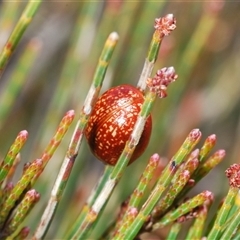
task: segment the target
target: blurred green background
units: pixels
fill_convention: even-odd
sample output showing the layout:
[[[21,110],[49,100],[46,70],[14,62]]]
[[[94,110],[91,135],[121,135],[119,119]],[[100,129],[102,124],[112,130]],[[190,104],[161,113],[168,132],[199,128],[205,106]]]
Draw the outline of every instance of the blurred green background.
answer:
[[[172,12],[177,20],[177,28],[163,40],[158,59],[153,72],[165,66],[174,66],[179,77],[177,81],[169,87],[168,98],[156,101],[153,112],[153,130],[151,140],[147,149],[141,159],[130,166],[127,171],[111,200],[106,215],[131,192],[149,157],[157,151],[165,162],[175,153],[187,135],[194,128],[200,128],[203,134],[202,142],[210,134],[216,134],[218,139],[216,149],[224,149],[228,152],[225,161],[195,188],[196,193],[204,189],[213,191],[219,197],[226,194],[227,182],[224,177],[224,171],[231,163],[239,161],[240,151],[240,65],[240,2],[204,1],[206,2],[188,1],[105,1],[101,2],[81,1],[49,1],[43,3],[19,44],[0,81],[0,158],[4,157],[10,145],[19,131],[26,129],[29,133],[29,138],[22,152],[20,166],[14,180],[19,178],[23,164],[40,156],[66,111],[72,109],[76,111],[76,122],[91,83],[96,65],[105,41],[111,32],[116,31],[119,35],[120,39],[109,66],[102,90],[102,92],[111,87],[125,83],[136,85],[141,72],[153,32],[154,19]],[[103,164],[95,160],[84,141],[64,198],[49,233],[50,237],[57,228],[59,236],[76,216],[78,211],[102,172]],[[42,195],[41,200],[26,222],[33,227],[37,225],[36,213],[39,217],[43,210],[67,148],[74,128],[74,123],[35,187]],[[6,2],[0,2],[0,49],[3,47],[25,6],[25,2]]]

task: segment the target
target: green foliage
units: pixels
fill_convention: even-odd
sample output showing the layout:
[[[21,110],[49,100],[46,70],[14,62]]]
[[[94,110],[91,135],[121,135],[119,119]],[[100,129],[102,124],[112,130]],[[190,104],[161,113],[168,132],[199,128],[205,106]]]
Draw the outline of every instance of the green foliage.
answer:
[[[210,239],[222,239],[239,238],[239,168],[238,164],[233,164],[226,172],[230,186],[227,194],[227,180],[224,176],[225,169],[239,157],[239,86],[238,54],[239,50],[239,3],[208,2],[204,3],[135,1],[81,2],[52,2],[30,1],[26,3],[4,1],[0,3],[0,84],[0,183],[0,239],[24,239],[29,235],[36,239],[47,238],[84,239],[88,238],[103,239],[165,238],[170,239],[200,239],[204,236]],[[104,166],[93,157],[84,140],[84,129],[98,96],[108,88],[123,83],[135,85],[145,94],[145,100],[136,125],[115,167]],[[147,151],[134,163],[126,167],[139,139],[146,119],[151,112],[153,120],[153,131]],[[165,16],[172,12],[177,20],[177,27],[170,35],[163,23],[157,30],[155,19]],[[165,97],[167,85],[176,78],[173,68],[162,68],[167,65],[174,66],[179,79],[168,88],[168,97],[162,100],[156,96]],[[219,211],[215,206],[226,196]],[[225,158],[225,149],[228,161],[216,167]],[[172,226],[166,234],[165,226]],[[215,146],[222,149],[212,152]],[[205,141],[201,143],[202,134]],[[159,80],[159,86],[154,85]],[[185,224],[188,220],[190,227]]]

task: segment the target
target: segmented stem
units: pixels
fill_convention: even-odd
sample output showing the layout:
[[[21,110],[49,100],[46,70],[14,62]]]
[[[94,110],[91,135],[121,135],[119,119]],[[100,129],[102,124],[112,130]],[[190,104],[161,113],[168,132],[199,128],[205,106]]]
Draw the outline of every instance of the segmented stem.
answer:
[[[124,218],[122,222],[121,220],[121,225],[120,229],[116,231],[114,237],[113,236],[113,240],[115,236],[116,237],[122,239],[124,239],[121,237],[125,234],[124,233],[132,223],[136,217],[138,213],[138,209],[134,207],[129,206],[124,216]]]
[[[226,153],[225,150],[218,150],[211,156],[201,165],[200,166],[197,171],[194,177],[195,181],[197,182],[205,176],[217,165],[222,161],[225,156]]]
[[[2,228],[3,224],[8,216],[9,212],[14,208],[16,203],[29,186],[32,179],[37,173],[41,167],[41,166],[43,163],[41,159],[36,159],[38,160],[34,160],[30,166],[28,168],[22,177],[18,182],[9,195],[5,202],[3,203],[0,214],[0,225]]]
[[[234,205],[234,202],[237,198],[240,186],[240,173],[239,175],[240,168],[240,164],[232,164],[225,172],[225,173],[229,181],[230,188],[221,208],[218,213],[216,219],[212,228],[208,236],[209,239],[217,239],[223,230],[223,227],[226,221],[231,209]],[[235,229],[237,223],[235,221],[237,217],[238,220],[239,216],[237,213],[231,226],[232,229]],[[224,234],[228,235],[231,234],[227,229],[227,233]]]
[[[217,165],[224,159],[225,155],[225,150],[218,150],[211,156],[206,160],[201,162],[200,162],[199,166],[193,174],[192,177],[195,186],[204,176],[205,176]],[[182,192],[180,194],[179,198],[180,198],[186,195],[186,194],[192,187],[192,185],[186,185]],[[202,156],[201,155],[200,156],[201,152],[200,150],[199,158],[203,160]],[[204,158],[206,157],[205,155]]]
[[[234,203],[234,201],[237,195],[239,190],[238,188],[230,187],[230,188],[222,206],[217,215],[217,217],[211,230],[208,235],[208,239],[218,239],[218,237],[221,233],[223,226]]]
[[[35,233],[32,239],[41,239],[46,233],[46,231],[53,217],[59,202],[61,199],[72,169],[79,150],[80,145],[82,141],[84,130],[93,107],[96,101],[100,91],[104,77],[112,55],[117,43],[118,39],[117,33],[113,32],[109,36],[106,42],[100,57],[99,62],[96,69],[92,84],[87,96],[82,110],[70,143],[65,157],[58,175],[51,193],[51,196],[48,202],[48,204],[42,216],[41,220]]]
[[[6,226],[8,226],[3,230],[8,234],[6,235],[10,235],[12,234],[16,231],[18,227],[23,221],[27,215],[37,202],[40,198],[40,194],[34,189],[30,189],[32,190],[27,191],[23,199],[15,210],[16,212],[12,218],[7,224]]]
[[[9,196],[3,204],[0,214],[0,226],[2,226],[8,216],[9,212],[14,208],[15,204],[26,190],[27,190],[27,188],[34,184],[37,179],[44,169],[44,168],[58,146],[73,120],[74,116],[74,111],[72,110],[67,112],[65,116],[63,118],[58,127],[55,135],[52,139],[44,152],[41,159],[37,159],[35,160],[25,169],[22,177],[18,182],[11,192]]]
[[[213,195],[212,193],[208,191],[205,191],[199,194],[187,201],[180,205],[178,208],[174,210],[169,212],[161,218],[159,222],[153,225],[153,229],[155,230],[167,225],[176,220],[185,214],[191,211],[195,208],[199,206],[202,206],[205,202],[214,200],[213,199]]]
[[[186,139],[183,144],[175,155],[165,168],[161,175],[161,176],[157,183],[155,187],[148,198],[145,203],[142,207],[138,215],[132,224],[125,233],[123,237],[125,238],[123,239],[133,239],[139,231],[145,222],[147,221],[148,217],[159,200],[163,193],[169,185],[177,169],[186,156],[191,152],[194,147],[199,141],[201,136],[201,132],[197,129],[193,129],[190,133]],[[118,238],[113,238],[116,240],[116,239],[121,240]]]
[[[166,239],[167,240],[176,240],[178,239],[178,235],[181,229],[182,225],[181,223],[175,222],[172,226]]]
[[[221,239],[232,239],[232,237],[237,233],[235,232],[239,229],[240,219],[240,213],[239,208],[237,212],[236,210],[236,215],[234,217],[230,222],[226,228],[225,232],[224,233],[221,237]]]
[[[2,53],[0,55],[0,78],[2,74],[4,69],[12,54],[26,29],[31,22],[36,12],[42,1],[40,0],[36,1],[34,0],[30,0],[24,10],[18,22],[3,49]]]
[[[41,159],[43,163],[41,166],[41,169],[38,170],[38,172],[33,178],[31,182],[32,186],[33,185],[41,173],[44,169],[46,165],[53,155],[57,148],[61,142],[65,134],[69,128],[74,118],[75,114],[74,110],[69,110],[65,115],[61,121],[53,138],[52,138],[47,146],[44,151],[42,157],[41,155]]]
[[[178,179],[176,179],[175,183],[170,187],[166,195],[158,204],[154,209],[152,213],[152,215],[155,219],[156,218],[162,214],[173,202],[177,195],[183,188],[190,178],[190,174],[189,171],[185,170],[178,175]]]
[[[30,232],[30,228],[28,227],[24,227],[21,229],[20,230],[17,235],[14,236],[14,240],[23,240],[27,239],[27,237]]]
[[[125,222],[127,221],[129,226],[132,222],[126,220],[128,213],[131,212],[131,209],[136,209],[137,212],[145,192],[152,178],[154,173],[157,168],[160,159],[158,154],[155,154],[151,156],[151,157],[148,164],[143,172],[138,185],[132,194],[129,200],[128,207],[126,208],[126,212],[122,217],[117,223],[115,227],[115,236],[119,238],[123,235],[126,230],[126,226]],[[136,216],[135,217],[130,219],[133,221]]]
[[[26,141],[28,136],[28,132],[26,130],[22,130],[17,136],[17,137],[11,146],[6,156],[2,162],[1,161],[0,172],[0,184],[2,184],[2,183],[7,176],[10,171],[10,170],[14,163],[15,159],[17,155],[20,151]]]
[[[155,30],[149,47],[148,54],[145,61],[137,86],[140,90],[144,92],[147,86],[146,81],[151,75],[154,65],[157,59],[161,43],[164,37],[170,34],[170,32],[176,28],[176,20],[173,15],[174,14],[169,14],[164,17],[156,19],[155,20]]]
[[[198,212],[197,216],[186,237],[186,240],[197,239],[201,239],[204,228],[204,226],[206,221],[208,210],[209,204],[207,207],[207,204],[204,204],[200,210]]]
[[[25,49],[20,58],[13,72],[6,83],[0,95],[0,129],[2,128],[4,121],[7,117],[13,106],[21,90],[26,83],[28,79],[28,75],[31,70],[37,56],[41,48],[41,44],[39,40],[35,39],[32,39],[28,44]]]
[[[158,94],[154,85],[154,88],[150,88],[146,95],[135,125],[129,139],[126,143],[124,149],[111,173],[102,190],[96,199],[92,207],[83,220],[76,233],[74,234],[73,239],[84,239],[89,235],[90,231],[95,223],[96,219],[101,213],[106,203],[110,197],[114,189],[122,175],[123,172],[127,166],[130,159],[140,138],[144,128],[147,118],[152,110],[153,104]],[[164,84],[166,88],[169,84],[177,78],[174,68],[170,67],[158,71],[155,77],[158,81],[156,82],[159,84]]]
[[[217,135],[213,134],[209,136],[208,136],[205,141],[201,149],[200,148],[199,159],[200,162],[204,162],[207,156],[211,150],[212,150],[216,143],[216,136]]]

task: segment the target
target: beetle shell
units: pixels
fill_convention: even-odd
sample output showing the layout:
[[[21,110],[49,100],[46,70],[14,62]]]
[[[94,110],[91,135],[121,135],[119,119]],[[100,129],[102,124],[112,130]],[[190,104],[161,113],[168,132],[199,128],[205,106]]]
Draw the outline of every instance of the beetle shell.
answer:
[[[88,122],[85,132],[86,138],[93,154],[100,160],[107,164],[115,165],[124,148],[126,142],[129,138],[132,131],[137,120],[138,113],[140,112],[144,99],[143,94],[136,88],[130,85],[119,85],[121,86],[114,87],[105,92],[97,101]],[[136,160],[144,151],[146,148],[150,139],[152,124],[151,115],[147,119],[142,135],[130,160],[129,164]]]

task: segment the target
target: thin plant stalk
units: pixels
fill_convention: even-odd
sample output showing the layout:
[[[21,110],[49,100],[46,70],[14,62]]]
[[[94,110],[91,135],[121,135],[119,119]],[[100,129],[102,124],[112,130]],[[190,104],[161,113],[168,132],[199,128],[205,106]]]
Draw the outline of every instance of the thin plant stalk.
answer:
[[[225,150],[218,150],[211,156],[206,160],[202,162],[200,162],[199,166],[193,174],[192,177],[193,180],[194,178],[194,185],[197,183],[205,176],[217,165],[224,159],[226,153]],[[193,187],[190,185],[186,185],[185,187],[178,197],[180,199],[187,194],[187,192]],[[202,157],[200,154],[200,158],[202,161]],[[201,155],[201,150],[200,153]]]
[[[211,156],[201,165],[200,166],[196,172],[195,176],[195,181],[197,182],[205,176],[224,159],[226,153],[225,150],[221,149],[217,151]]]
[[[74,116],[74,111],[72,110],[67,112],[65,116],[64,116],[57,129],[56,133],[46,148],[43,155],[42,155],[41,159],[37,159],[32,162],[27,168],[24,172],[22,178],[18,181],[16,185],[12,190],[5,202],[3,204],[0,213],[0,226],[4,226],[3,225],[7,218],[10,212],[15,206],[16,202],[21,198],[23,193],[27,190],[28,190],[29,186],[33,185],[40,175],[44,169],[45,166],[52,156],[65,134],[73,120]]]
[[[181,229],[182,225],[181,223],[175,222],[172,226],[167,237],[166,236],[166,240],[176,240],[178,239],[178,235]]]
[[[160,198],[163,193],[169,185],[177,169],[186,156],[191,152],[194,147],[199,141],[201,137],[201,132],[197,129],[193,129],[190,133],[178,151],[173,157],[172,159],[165,168],[165,169],[162,173],[160,178],[157,183],[155,187],[148,198],[145,203],[142,207],[134,221],[129,227],[127,231],[125,231],[124,235],[119,238],[115,238],[114,240],[119,240],[123,238],[126,239],[133,239],[146,221],[147,221],[148,217],[156,205]]]
[[[142,91],[144,92],[147,86],[146,81],[147,83],[147,80],[151,75],[153,68],[158,56],[158,54],[163,38],[176,28],[176,21],[172,14],[169,14],[162,18],[160,18],[155,20],[155,29],[156,29],[152,37],[152,39],[149,48],[147,57],[146,57],[142,72],[138,81],[137,87]],[[164,26],[165,22],[169,23],[165,25],[167,26]],[[159,28],[159,25],[161,25],[161,28]]]
[[[221,233],[221,232],[229,214],[231,209],[234,205],[234,202],[238,194],[240,185],[240,178],[239,174],[240,166],[239,164],[232,164],[225,172],[226,176],[228,177],[229,181],[230,188],[221,208],[218,213],[216,219],[212,228],[208,235],[209,240],[210,239],[217,239]]]
[[[5,233],[8,235],[14,235],[14,233],[26,217],[30,211],[38,201],[40,198],[40,194],[34,189],[30,189],[32,190],[27,191],[23,199],[15,210],[16,212],[12,218],[11,218],[7,224],[7,227],[3,230],[3,234]]]
[[[155,217],[155,218],[163,213],[173,202],[177,195],[187,183],[190,178],[190,174],[189,171],[185,170],[178,175],[178,180],[177,178],[175,182],[169,189],[169,190],[164,198],[160,200],[160,201],[154,209],[153,212],[153,217]]]
[[[207,9],[207,7],[205,8],[206,10],[202,15],[190,39],[186,46],[186,48],[181,56],[181,58],[179,62],[179,67],[180,71],[179,73],[181,76],[181,84],[174,88],[173,89],[174,93],[174,97],[172,99],[172,104],[176,103],[181,95],[188,80],[190,80],[189,77],[193,69],[196,64],[202,50],[206,44],[208,40],[211,33],[218,22],[218,14],[222,9],[221,5],[217,10],[215,9],[211,9],[210,3]]]
[[[62,195],[66,185],[76,158],[78,154],[79,148],[82,141],[84,130],[88,119],[91,113],[92,109],[99,94],[106,71],[110,60],[117,43],[118,39],[117,33],[113,32],[109,36],[106,42],[101,55],[99,61],[93,80],[93,82],[87,96],[81,113],[74,132],[70,143],[65,157],[58,175],[51,193],[51,196],[48,202],[48,204],[43,214],[37,229],[32,239],[41,239],[45,234],[57,208],[58,204],[62,197]]]
[[[37,174],[33,176],[32,180],[31,181],[31,185],[34,185],[39,176],[44,169],[48,162],[51,158],[59,145],[61,142],[65,134],[74,120],[75,114],[74,110],[69,110],[62,119],[59,125],[53,138],[52,138],[47,146],[44,151],[40,159],[41,159],[42,162],[41,169],[39,169]]]
[[[173,67],[160,69],[153,79],[149,79],[148,85],[150,89],[147,93],[136,122],[134,126],[133,130],[117,162],[98,197],[85,217],[74,234],[72,238],[75,239],[86,239],[95,224],[97,219],[101,214],[113,191],[120,179],[131,158],[136,146],[138,143],[144,128],[147,119],[152,109],[154,103],[157,96],[161,97],[165,97],[165,91],[170,83],[176,80],[177,76]],[[164,86],[162,89],[162,83]]]
[[[193,224],[189,230],[187,236],[186,235],[186,240],[190,240],[192,239],[199,240],[201,239],[204,227],[204,225],[206,221],[208,211],[208,207],[206,203],[199,211],[197,216]]]
[[[83,214],[80,215],[74,224],[75,228],[68,233],[68,238],[79,239],[84,239],[89,235],[92,228],[95,223],[96,225],[96,219],[100,214],[113,191],[129,161],[134,150],[141,136],[146,120],[149,115],[152,108],[157,95],[160,95],[161,89],[156,91],[153,86],[154,91],[149,91],[147,94],[136,123],[134,127],[133,131],[129,139],[126,144],[124,149],[116,165],[113,169],[104,186],[101,190],[94,203],[92,206],[88,206],[89,211],[85,213],[82,219]],[[175,20],[172,14],[164,18],[156,19],[155,28],[157,29],[159,38],[167,34],[175,28]],[[163,75],[166,74],[168,80],[163,84],[166,88],[168,84],[176,79],[175,70],[172,68],[160,70],[160,77],[164,78]],[[160,85],[156,88],[160,88],[161,80],[157,79],[158,85]],[[101,179],[105,179],[104,177]]]
[[[66,236],[68,236],[68,238],[71,238],[81,222],[83,221],[86,216],[86,215],[90,210],[93,204],[98,196],[102,190],[105,184],[105,183],[109,177],[109,176],[112,171],[113,167],[109,165],[105,167],[104,172],[99,181],[98,182],[97,186],[93,189],[85,204],[84,205],[82,210],[80,214],[75,222],[68,232],[67,231]]]
[[[42,1],[43,0],[37,0],[39,1],[34,0],[30,0],[24,10],[19,20],[10,36],[5,45],[1,54],[0,55],[0,79],[4,69],[12,54],[19,42],[22,37],[23,34],[31,22]]]
[[[237,216],[235,216],[227,227],[224,233],[221,237],[221,239],[232,239],[232,238],[235,234],[237,229],[239,228],[240,220],[240,213],[239,208],[236,215]]]
[[[211,150],[212,150],[216,143],[216,136],[217,135],[213,134],[209,136],[208,136],[205,141],[201,149],[200,148],[199,159],[200,163],[204,162],[208,155]]]
[[[38,54],[41,48],[41,42],[37,39],[32,39],[26,47],[16,66],[14,71],[6,83],[5,87],[3,88],[4,90],[0,95],[0,129],[12,108],[21,90],[28,79],[27,77]]]
[[[48,106],[48,111],[47,109],[46,117],[40,127],[39,135],[45,132],[50,132],[54,129],[54,125],[52,123],[56,122],[59,117],[60,117],[62,113],[62,109],[64,109],[68,106],[72,96],[72,92],[74,88],[74,83],[76,82],[79,71],[79,68],[81,71],[81,64],[82,58],[81,51],[78,49],[81,48],[81,34],[80,34],[83,27],[84,26],[83,19],[87,18],[87,19],[91,18],[91,14],[89,17],[89,9],[86,9],[87,2],[83,4],[83,8],[82,10],[80,2],[78,8],[79,14],[78,18],[76,21],[75,26],[70,39],[70,46],[67,52],[66,59],[63,66],[59,80],[57,85],[52,99]],[[79,94],[78,101],[82,103],[82,100],[85,96]],[[84,85],[85,81],[81,81],[81,91],[84,92]],[[40,145],[45,144],[45,138],[43,137]],[[96,8],[97,4],[92,4],[93,7]],[[67,89],[71,89],[71,92],[65,90]],[[95,12],[93,10],[93,15]],[[79,93],[79,89],[77,87],[78,91]]]
[[[155,230],[163,227],[167,225],[176,220],[187,213],[191,211],[195,208],[201,206],[206,202],[214,200],[213,199],[213,194],[209,191],[205,191],[199,194],[187,201],[182,204],[176,209],[172,211],[169,212],[161,218],[159,222],[155,223],[153,226],[153,230]]]
[[[24,174],[22,177],[14,187],[8,196],[8,197],[2,205],[1,211],[0,214],[0,224],[1,228],[3,227],[4,223],[7,219],[11,210],[16,206],[17,201],[22,200],[21,198],[28,189],[30,182],[33,177],[38,171],[41,167],[42,163],[41,159],[36,159],[38,160],[33,161],[31,165],[28,168],[26,172],[28,174]]]
[[[119,65],[117,65],[116,70],[114,75],[114,79],[118,82],[122,83],[122,79],[130,79],[132,75],[131,69],[137,69],[140,62],[135,60],[136,52],[135,47],[138,42],[138,53],[142,55],[144,54],[145,48],[146,43],[149,41],[149,37],[152,33],[152,29],[148,27],[149,23],[146,19],[152,19],[152,16],[158,16],[160,11],[161,13],[163,8],[167,3],[164,1],[159,1],[157,5],[151,2],[141,1],[132,1],[131,5],[127,2],[123,5],[123,9],[126,4],[126,7],[130,6],[135,10],[127,9],[122,11],[131,11],[133,15],[132,20],[130,24],[131,28],[128,30],[128,34],[126,38],[122,33],[122,28],[126,29],[126,21],[119,21],[121,25],[119,27],[119,32],[121,32],[121,39],[123,39],[122,44],[119,55],[120,55],[119,60],[115,63]],[[151,67],[151,64],[147,65],[145,62],[144,67],[141,74],[140,78],[143,83],[151,74],[152,69],[148,69],[148,67]],[[127,48],[127,53],[121,50]],[[148,51],[153,52],[150,49],[151,45]],[[150,74],[143,74],[147,72]],[[135,21],[136,18],[139,21]],[[158,57],[156,54],[156,58]],[[141,41],[138,40],[141,39]]]
[[[143,196],[149,184],[152,179],[153,175],[157,168],[160,160],[160,158],[158,154],[154,154],[150,157],[149,162],[142,174],[141,179],[140,177],[139,183],[131,196],[129,200],[129,206],[137,208],[139,208]]]
[[[90,209],[82,220],[76,231],[72,237],[72,239],[85,239],[88,235],[90,230],[93,226],[94,222],[95,222],[97,217],[103,209],[106,203],[110,197],[123,172],[127,166],[128,162],[130,159],[135,149],[136,144],[140,138],[142,133],[145,122],[151,110],[148,106],[152,107],[152,105],[156,97],[157,96],[153,96],[145,99],[149,99],[143,103],[142,109],[140,115],[142,115],[142,111],[145,116],[141,116],[139,117],[137,122],[130,137],[130,140],[128,140],[122,153],[117,163],[111,172],[99,194]],[[79,220],[76,221],[79,222]]]
[[[17,167],[19,164],[21,160],[21,156],[19,152],[17,155],[18,156],[16,156],[12,166],[11,166],[10,170],[7,175],[5,179],[5,182],[8,183],[11,181],[12,181],[12,179],[16,171]]]
[[[1,208],[3,204],[9,196],[11,192],[14,187],[14,184],[11,182],[7,182],[5,186],[3,186],[5,187],[1,189],[1,195],[0,202],[0,206]]]
[[[28,236],[30,232],[30,228],[28,227],[24,227],[20,229],[18,233],[14,236],[14,240],[23,240],[27,239],[27,235]]]
[[[171,90],[172,97],[169,101],[163,104],[161,109],[156,119],[159,123],[156,130],[162,137],[166,136],[166,132],[165,129],[168,125],[170,116],[167,112],[167,109],[173,109],[179,104],[180,98],[183,95],[184,89],[187,89],[188,85],[187,83],[191,80],[190,75],[193,71],[199,60],[200,55],[206,45],[206,44],[209,39],[211,33],[216,26],[218,22],[218,14],[221,10],[223,5],[219,4],[217,9],[210,9],[212,4],[206,3],[206,5],[208,4],[209,9],[205,8],[208,11],[203,13],[198,23],[193,32],[192,36],[190,36],[189,41],[185,44],[186,48],[179,54],[180,58],[177,59],[178,67],[179,71],[178,73],[181,77],[180,84],[176,84]],[[156,139],[158,137],[153,135]]]
[[[28,131],[24,130],[20,132],[12,145],[9,150],[6,156],[0,165],[0,184],[2,184],[5,179],[6,178],[14,163],[16,157],[25,143],[27,139],[28,135]]]
[[[21,2],[17,1],[11,2],[3,1],[5,2],[1,2],[0,15],[0,30],[1,28],[0,37],[0,49],[2,50],[3,47],[7,40],[7,38],[10,34],[15,22],[16,22],[17,18],[19,14],[19,10],[21,5]]]
[[[128,206],[125,213],[122,217],[116,224],[115,228],[112,230],[115,231],[116,235],[121,235],[125,232],[126,228],[126,226],[130,225],[134,219],[135,218],[129,218],[126,225],[126,219],[128,218],[129,212],[131,216],[132,215],[134,211],[135,215],[138,210],[141,202],[145,192],[149,184],[158,165],[160,159],[158,154],[153,154],[155,155],[152,155],[147,166],[142,174],[138,185],[132,194],[129,200]],[[136,211],[133,210],[136,209]]]

